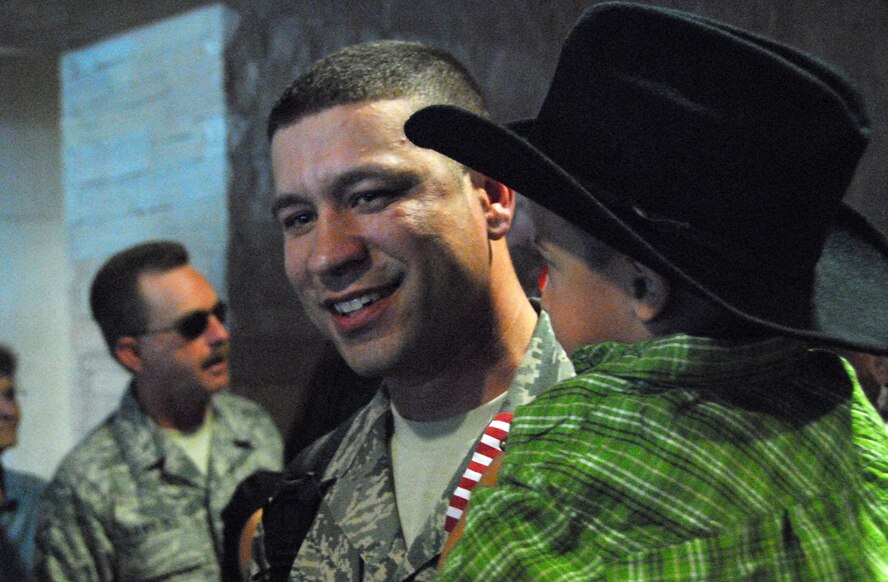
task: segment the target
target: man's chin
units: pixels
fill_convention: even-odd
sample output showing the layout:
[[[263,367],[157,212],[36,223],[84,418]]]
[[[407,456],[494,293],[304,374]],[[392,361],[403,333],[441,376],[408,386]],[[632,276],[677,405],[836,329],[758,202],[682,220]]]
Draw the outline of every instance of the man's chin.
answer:
[[[377,350],[367,349],[348,349],[344,350],[340,349],[340,353],[352,371],[358,375],[366,378],[383,377],[388,376],[393,366],[392,358],[384,354]]]
[[[199,377],[197,378],[203,391],[212,394],[220,391],[228,387],[230,380],[230,374],[226,363],[220,363],[203,370]]]
[[[229,387],[229,381],[227,377],[223,380],[215,379],[211,381],[205,382],[203,386],[204,392],[210,395],[215,394],[224,390]]]

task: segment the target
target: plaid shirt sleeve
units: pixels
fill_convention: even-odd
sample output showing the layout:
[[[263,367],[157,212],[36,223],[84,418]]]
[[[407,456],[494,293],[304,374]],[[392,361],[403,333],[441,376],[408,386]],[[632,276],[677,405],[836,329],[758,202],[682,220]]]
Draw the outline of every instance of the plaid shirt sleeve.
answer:
[[[832,364],[806,365],[802,355],[789,376],[780,379],[780,402],[790,405],[789,412],[762,414],[778,405],[760,400],[778,392],[766,382],[744,395],[745,406],[701,397],[699,391],[669,388],[652,381],[659,371],[651,361],[646,379],[595,373],[582,375],[555,388],[517,412],[497,485],[474,490],[464,535],[447,560],[440,580],[706,580],[723,579],[888,580],[888,439],[885,428],[858,388],[849,399],[847,374]],[[761,374],[781,375],[766,363],[752,366],[747,386],[755,386]],[[735,381],[718,368],[716,376],[728,382]],[[682,350],[666,357],[674,366]]]

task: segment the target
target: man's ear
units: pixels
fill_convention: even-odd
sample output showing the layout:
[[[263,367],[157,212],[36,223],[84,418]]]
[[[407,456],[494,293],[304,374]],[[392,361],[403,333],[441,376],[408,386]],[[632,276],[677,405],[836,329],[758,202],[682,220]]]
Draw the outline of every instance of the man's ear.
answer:
[[[132,336],[122,336],[116,340],[114,352],[115,356],[120,363],[132,373],[136,373],[142,370],[141,347],[138,339]]]
[[[514,191],[501,183],[473,170],[469,170],[473,186],[483,191],[482,202],[487,224],[488,235],[493,240],[504,238],[511,228],[516,208],[516,196]]]
[[[646,324],[652,321],[662,313],[668,304],[671,292],[670,284],[665,278],[646,266],[629,258],[633,272],[630,294],[633,300],[633,310],[639,321]]]

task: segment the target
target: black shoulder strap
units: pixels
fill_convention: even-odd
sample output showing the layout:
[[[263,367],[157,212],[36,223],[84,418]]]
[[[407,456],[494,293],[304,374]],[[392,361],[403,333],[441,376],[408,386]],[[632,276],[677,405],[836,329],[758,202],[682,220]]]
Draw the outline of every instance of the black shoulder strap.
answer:
[[[285,470],[283,478],[275,492],[265,504],[262,519],[264,533],[263,540],[266,557],[270,566],[268,581],[273,582],[286,582],[298,551],[314,520],[324,493],[321,481],[324,472],[338,448],[356,415],[354,415],[331,432],[318,447],[308,449],[296,457]]]

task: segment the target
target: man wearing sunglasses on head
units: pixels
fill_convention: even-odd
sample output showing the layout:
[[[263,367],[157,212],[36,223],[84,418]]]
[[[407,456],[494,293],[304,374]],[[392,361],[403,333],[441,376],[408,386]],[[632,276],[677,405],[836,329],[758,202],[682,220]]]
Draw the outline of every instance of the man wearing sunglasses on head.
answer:
[[[229,384],[228,357],[229,333],[225,326],[225,306],[208,281],[189,263],[187,251],[178,242],[158,241],[136,245],[113,256],[101,267],[92,284],[90,300],[93,315],[114,358],[132,374],[132,381],[118,409],[65,458],[47,489],[38,528],[37,569],[41,580],[219,580],[222,555],[222,512],[239,483],[257,470],[280,470],[283,442],[268,415],[252,402],[220,392]]]

